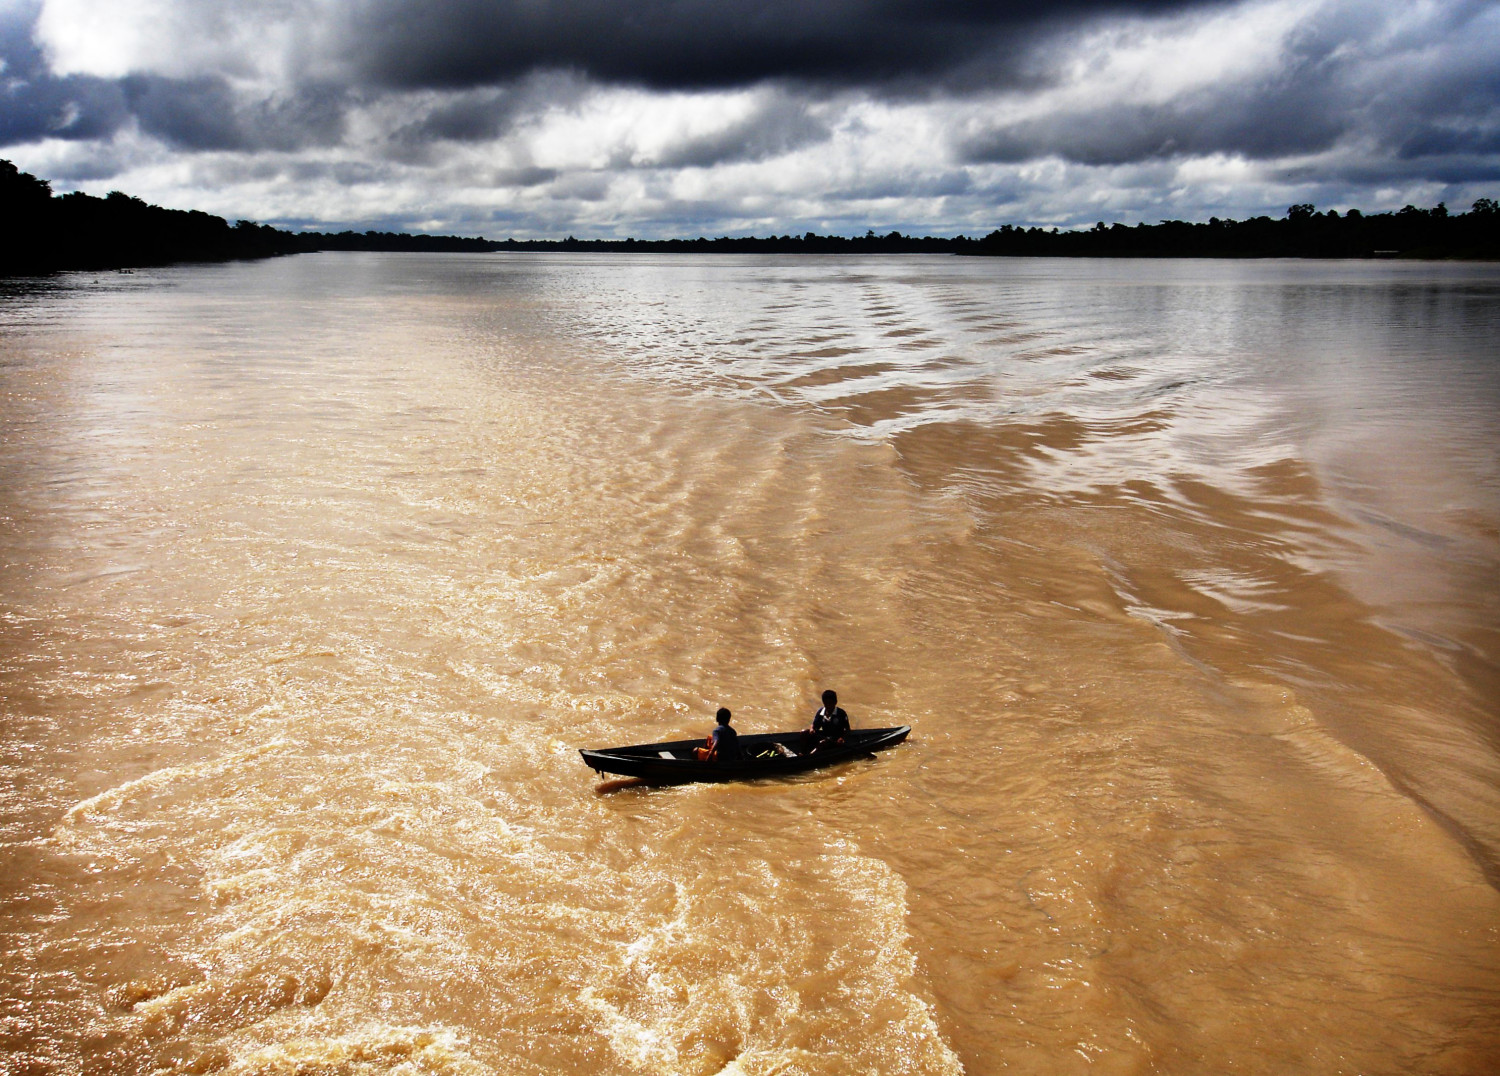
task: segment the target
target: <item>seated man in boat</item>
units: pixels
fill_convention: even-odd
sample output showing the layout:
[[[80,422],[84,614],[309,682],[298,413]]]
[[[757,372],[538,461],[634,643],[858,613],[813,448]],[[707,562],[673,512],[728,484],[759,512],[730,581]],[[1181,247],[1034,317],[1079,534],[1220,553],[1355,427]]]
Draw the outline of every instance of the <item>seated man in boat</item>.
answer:
[[[701,761],[726,762],[737,762],[743,758],[736,731],[730,726],[731,712],[728,708],[720,708],[716,715],[717,724],[707,738],[706,746],[694,749],[695,757]]]
[[[816,713],[810,727],[804,730],[803,741],[805,749],[810,753],[815,752],[820,748],[842,742],[850,731],[850,723],[847,713],[838,705],[836,691],[826,690],[821,694],[823,705]]]

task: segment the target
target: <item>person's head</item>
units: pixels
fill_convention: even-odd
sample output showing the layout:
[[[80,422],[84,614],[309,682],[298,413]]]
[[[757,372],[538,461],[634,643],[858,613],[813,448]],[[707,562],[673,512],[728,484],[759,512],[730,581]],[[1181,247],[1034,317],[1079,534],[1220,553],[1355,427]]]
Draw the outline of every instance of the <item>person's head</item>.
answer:
[[[720,707],[716,714],[716,720],[719,725],[729,725],[731,718],[731,711],[727,708]]]
[[[823,692],[821,697],[824,706],[831,709],[837,705],[838,700],[836,692],[830,689]]]

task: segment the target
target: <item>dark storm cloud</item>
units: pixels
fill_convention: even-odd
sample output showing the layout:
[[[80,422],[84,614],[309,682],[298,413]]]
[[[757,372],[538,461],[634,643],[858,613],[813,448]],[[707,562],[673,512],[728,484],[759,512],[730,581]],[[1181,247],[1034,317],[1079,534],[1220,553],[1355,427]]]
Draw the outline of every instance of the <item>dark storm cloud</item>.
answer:
[[[1500,154],[1500,121],[1488,124],[1464,126],[1444,126],[1428,124],[1413,132],[1400,146],[1398,157],[1404,160],[1415,160],[1431,157],[1470,154]]]
[[[763,0],[759,4],[706,0],[436,0],[418,5],[406,0],[371,0],[350,21],[343,48],[351,64],[373,83],[396,88],[454,88],[501,83],[540,69],[571,69],[597,81],[667,89],[723,88],[772,80],[857,85],[935,78],[986,57],[991,74],[1002,78],[1027,40],[1039,32],[1101,16],[1163,14],[1217,5],[1218,0],[1056,0],[1047,4],[1009,0]]]
[[[1311,199],[1333,205],[1490,195],[1500,159],[1500,8],[1493,0],[1310,0],[1061,0],[1051,4],[946,0],[302,0],[0,0],[0,147],[54,179],[106,180],[132,168],[182,205],[215,200],[228,214],[300,222],[309,211],[396,213],[430,226],[482,230],[500,220],[520,234],[647,230],[962,229],[1009,221],[1068,225],[1118,215],[1224,214]]]
[[[1361,159],[1292,167],[1283,171],[1283,177],[1290,182],[1324,185],[1332,189],[1366,188],[1428,182],[1458,186],[1500,183],[1500,155],[1454,154],[1420,159]],[[1467,209],[1467,202],[1458,206]]]
[[[550,108],[571,107],[602,82],[671,90],[776,83],[781,89],[752,116],[656,151],[653,159],[617,154],[615,166],[700,167],[766,159],[828,139],[829,123],[809,109],[819,94],[924,89],[962,98],[980,87],[1058,85],[1068,78],[1052,53],[1108,19],[1218,11],[1232,6],[1220,0],[1064,0],[1044,5],[1014,0],[771,0],[739,4],[714,0],[366,0],[304,38],[318,40],[321,59],[343,58],[315,82],[295,79],[257,100],[214,71],[182,79],[142,73],[115,80],[52,76],[31,37],[38,6],[21,6],[0,21],[0,43],[8,75],[0,145],[52,138],[103,139],[133,117],[144,132],[186,150],[289,151],[341,142],[349,110],[392,94],[431,98],[407,103],[407,116],[388,129],[388,157],[409,164],[432,162],[444,143],[484,143],[507,137],[517,124]],[[1325,8],[1302,29],[1276,70],[1157,103],[1098,101],[961,136],[955,147],[962,162],[1014,163],[1049,156],[1095,166],[1223,152],[1258,159],[1323,151],[1353,130],[1372,135],[1392,153],[1483,152],[1493,125],[1452,115],[1494,106],[1496,64],[1472,64],[1445,80],[1429,71],[1390,91],[1396,100],[1374,117],[1354,78],[1389,15],[1371,20],[1367,4]],[[1484,3],[1458,2],[1426,29],[1437,45],[1488,8]],[[253,9],[231,0],[199,0],[193,7],[230,21]],[[326,81],[339,69],[344,86]]]
[[[23,8],[0,12],[0,63],[4,64],[0,77],[0,147],[48,138],[93,139],[109,137],[129,116],[122,89],[112,81],[83,76],[54,78],[33,39],[32,28],[36,9]]]

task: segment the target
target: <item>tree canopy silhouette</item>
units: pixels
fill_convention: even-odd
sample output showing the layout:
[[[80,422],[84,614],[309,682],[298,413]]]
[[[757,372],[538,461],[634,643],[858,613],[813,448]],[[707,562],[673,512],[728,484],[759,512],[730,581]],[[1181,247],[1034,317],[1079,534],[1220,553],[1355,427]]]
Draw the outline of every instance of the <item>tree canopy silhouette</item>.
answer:
[[[974,253],[1019,256],[1159,257],[1287,257],[1360,258],[1375,257],[1500,259],[1500,208],[1493,199],[1480,198],[1468,214],[1451,215],[1444,204],[1425,210],[1409,205],[1394,213],[1364,214],[1353,208],[1342,216],[1334,209],[1321,214],[1310,204],[1292,205],[1283,220],[1262,216],[1240,221],[1211,218],[1206,224],[1167,220],[1155,225],[1096,224],[1091,230],[1062,232],[1004,226],[975,243]]]

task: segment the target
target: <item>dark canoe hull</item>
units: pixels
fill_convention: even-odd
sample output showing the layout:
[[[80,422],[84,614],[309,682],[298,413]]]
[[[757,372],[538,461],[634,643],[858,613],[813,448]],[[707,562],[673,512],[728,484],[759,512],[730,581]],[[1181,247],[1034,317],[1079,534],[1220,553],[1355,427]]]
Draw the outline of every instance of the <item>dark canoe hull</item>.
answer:
[[[693,749],[704,745],[704,739],[674,741],[598,750],[581,749],[584,762],[597,771],[659,783],[736,780],[790,775],[846,761],[901,743],[911,731],[909,725],[889,728],[852,730],[843,744],[826,746],[811,754],[801,753],[802,732],[741,735],[738,740],[747,759],[739,762],[702,762],[693,757]],[[792,758],[779,754],[766,758],[753,757],[778,743],[796,753]]]

